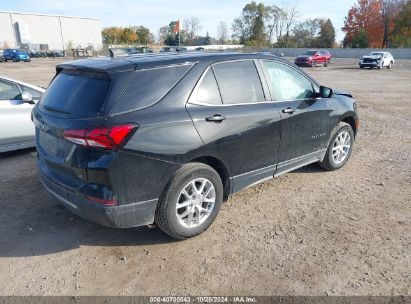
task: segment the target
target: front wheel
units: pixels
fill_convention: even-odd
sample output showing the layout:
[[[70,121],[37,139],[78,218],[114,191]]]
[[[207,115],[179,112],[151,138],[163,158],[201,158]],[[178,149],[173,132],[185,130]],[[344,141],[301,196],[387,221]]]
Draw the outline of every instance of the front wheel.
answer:
[[[177,239],[186,239],[200,234],[206,230],[212,223],[218,214],[223,198],[223,187],[221,179],[217,172],[213,168],[201,163],[189,163],[180,168],[168,184],[158,204],[155,217],[155,222],[159,228],[169,235]]]
[[[387,69],[391,69],[392,67],[392,63],[391,61],[387,67]]]
[[[330,142],[325,156],[323,160],[318,164],[322,167],[327,170],[335,170],[339,169],[344,166],[350,157],[352,152],[352,148],[354,143],[354,133],[352,127],[348,124],[344,122],[340,122],[336,127]]]

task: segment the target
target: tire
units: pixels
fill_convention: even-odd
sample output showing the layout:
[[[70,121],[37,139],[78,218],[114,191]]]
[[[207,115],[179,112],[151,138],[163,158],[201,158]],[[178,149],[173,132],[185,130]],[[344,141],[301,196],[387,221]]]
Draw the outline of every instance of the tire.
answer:
[[[392,63],[391,61],[387,67],[387,69],[391,69],[392,67]]]
[[[313,60],[311,64],[311,67],[315,67],[316,65],[316,61]]]
[[[364,69],[364,66],[362,65],[360,65],[360,69]]]
[[[323,160],[318,164],[323,168],[330,171],[336,170],[342,168],[346,164],[349,159],[351,155],[354,142],[354,133],[352,127],[348,124],[344,122],[340,122],[333,131],[333,135],[328,146],[326,154]],[[338,144],[340,139],[344,139],[344,144],[342,148],[338,149]],[[347,133],[350,136],[347,139]],[[348,150],[347,147],[348,143],[349,145]],[[334,149],[336,151],[333,153]]]
[[[327,67],[329,63],[327,60],[324,62],[324,67]]]
[[[167,185],[159,201],[155,216],[155,223],[165,233],[176,239],[186,239],[200,234],[210,227],[215,219],[220,209],[223,198],[223,187],[221,179],[217,172],[209,166],[201,163],[189,163],[181,167]],[[202,194],[194,192],[192,184],[193,180],[197,191],[205,184]],[[187,194],[182,194],[184,189]],[[203,211],[199,211],[200,206]],[[186,203],[191,205],[184,206]],[[178,208],[179,205],[183,206]]]

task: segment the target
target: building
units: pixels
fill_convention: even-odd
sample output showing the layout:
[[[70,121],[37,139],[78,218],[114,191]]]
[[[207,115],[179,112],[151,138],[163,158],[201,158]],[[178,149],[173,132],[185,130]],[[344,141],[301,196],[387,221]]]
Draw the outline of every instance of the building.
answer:
[[[5,12],[0,10],[0,49],[9,48],[21,48],[41,50],[59,50],[75,48],[79,47],[84,48],[91,47],[96,50],[102,48],[102,23],[100,19],[93,18],[52,15],[29,13]]]

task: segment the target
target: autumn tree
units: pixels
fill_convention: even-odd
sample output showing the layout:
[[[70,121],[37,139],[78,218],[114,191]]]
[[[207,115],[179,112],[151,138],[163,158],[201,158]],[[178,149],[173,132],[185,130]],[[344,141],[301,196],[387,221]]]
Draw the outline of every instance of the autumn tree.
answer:
[[[107,27],[102,30],[102,34],[103,42],[106,44],[121,44],[122,42],[123,28],[119,27],[117,27],[111,26],[113,27]]]
[[[382,22],[381,13],[382,6],[381,5],[381,0],[358,0],[349,11],[347,17],[346,16],[342,30],[346,33],[345,42],[352,46],[352,39],[354,35],[361,29],[365,30],[367,34],[368,39],[368,43],[370,47],[380,47],[383,39],[384,33],[384,27]]]
[[[411,47],[411,1],[407,0],[401,7],[397,18],[395,18],[395,22],[394,27],[392,34],[392,40],[395,46],[400,47]]]
[[[143,26],[139,26],[135,27],[135,30],[137,37],[136,43],[140,45],[146,45],[150,44],[154,42],[154,38],[152,33],[151,33],[149,29]]]
[[[392,33],[395,26],[395,19],[399,14],[404,4],[404,0],[381,0],[381,15],[384,31],[383,39],[382,43],[382,47],[389,47],[389,41]]]
[[[367,48],[369,45],[368,39],[368,35],[366,31],[362,28],[357,31],[357,32],[353,34],[351,43],[352,45],[352,47],[359,48]]]

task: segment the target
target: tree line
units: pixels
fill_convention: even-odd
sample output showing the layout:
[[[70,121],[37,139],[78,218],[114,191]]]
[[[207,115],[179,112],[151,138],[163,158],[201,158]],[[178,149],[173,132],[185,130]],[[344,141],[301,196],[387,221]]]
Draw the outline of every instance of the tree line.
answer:
[[[104,44],[130,44],[146,45],[155,43],[172,46],[179,45],[238,44],[254,47],[283,47],[330,48],[336,46],[334,25],[329,18],[312,18],[301,20],[299,11],[296,6],[281,7],[276,5],[267,5],[253,1],[244,6],[239,16],[235,18],[230,26],[224,21],[219,22],[216,29],[216,37],[211,37],[208,33],[204,36],[198,35],[202,28],[199,18],[195,17],[187,18],[177,25],[177,21],[172,21],[160,28],[156,36],[147,28],[143,26],[115,27],[104,28],[102,34]],[[344,47],[411,47],[411,0],[358,0],[349,11],[342,29],[345,33],[345,37],[342,43]]]
[[[411,47],[411,0],[358,0],[348,12],[342,30],[346,33],[343,43],[344,47],[354,47],[363,48],[370,47],[374,48],[395,47]]]

